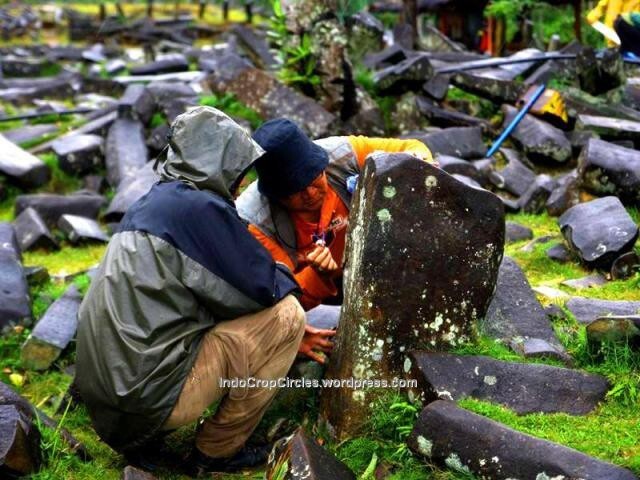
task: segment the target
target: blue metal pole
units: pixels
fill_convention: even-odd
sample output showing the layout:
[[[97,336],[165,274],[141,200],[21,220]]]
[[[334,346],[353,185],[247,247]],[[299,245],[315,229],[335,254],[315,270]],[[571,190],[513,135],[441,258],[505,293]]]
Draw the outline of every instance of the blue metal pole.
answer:
[[[487,152],[486,157],[488,158],[495,154],[502,144],[508,137],[543,93],[546,89],[546,84],[544,84],[539,86],[531,98],[518,113],[516,116],[498,138]]]

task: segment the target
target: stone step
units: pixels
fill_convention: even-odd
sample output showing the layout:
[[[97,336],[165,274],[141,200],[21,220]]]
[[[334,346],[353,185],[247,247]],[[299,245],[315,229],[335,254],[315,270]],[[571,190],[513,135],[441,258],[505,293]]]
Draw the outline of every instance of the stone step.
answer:
[[[464,398],[472,398],[500,404],[520,414],[541,412],[546,413],[567,413],[573,415],[584,415],[590,412],[604,399],[609,387],[608,381],[602,376],[580,372],[575,370],[539,364],[500,361],[486,356],[463,356],[444,353],[434,353],[422,351],[410,352],[412,363],[412,377],[417,379],[424,399],[429,402],[439,399],[457,401]]]
[[[472,473],[479,477],[495,480],[520,479],[535,480],[548,479],[617,480],[637,480],[636,476],[628,470],[594,458],[564,446],[521,433],[492,420],[457,407],[453,402],[439,400],[428,405],[421,413],[407,443],[413,452],[431,462],[437,462],[460,472]]]

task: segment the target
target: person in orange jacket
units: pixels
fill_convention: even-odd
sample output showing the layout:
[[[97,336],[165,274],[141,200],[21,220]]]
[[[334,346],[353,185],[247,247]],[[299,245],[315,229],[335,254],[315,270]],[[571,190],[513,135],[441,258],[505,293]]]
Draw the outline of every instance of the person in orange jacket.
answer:
[[[434,162],[430,151],[420,140],[375,138],[360,136],[331,137],[313,141],[294,123],[286,119],[277,119],[266,122],[254,133],[253,138],[266,152],[255,164],[259,180],[250,185],[238,198],[236,203],[240,216],[250,224],[249,230],[270,253],[275,260],[289,266],[304,293],[300,301],[307,314],[307,326],[299,352],[320,363],[324,363],[324,356],[319,352],[330,353],[332,346],[329,337],[334,336],[339,316],[339,306],[328,306],[321,303],[339,294],[337,282],[341,277],[351,196],[346,180],[359,174],[368,155],[375,151],[410,153],[422,160]]]

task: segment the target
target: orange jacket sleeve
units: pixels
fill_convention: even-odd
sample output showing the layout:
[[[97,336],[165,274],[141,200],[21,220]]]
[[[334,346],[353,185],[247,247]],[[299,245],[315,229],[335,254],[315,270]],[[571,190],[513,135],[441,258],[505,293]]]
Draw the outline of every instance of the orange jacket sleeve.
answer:
[[[326,280],[315,271],[312,267],[308,266],[295,270],[293,263],[288,254],[277,241],[261,232],[255,225],[249,225],[249,230],[260,243],[268,250],[275,261],[285,264],[294,274],[296,280],[302,289],[303,293],[300,303],[306,311],[320,304],[324,298],[333,296],[337,294],[337,289],[332,280]]]
[[[348,136],[347,138],[355,152],[359,166],[361,169],[367,156],[375,151],[382,151],[392,153],[405,152],[413,155],[425,161],[432,163],[433,159],[431,152],[427,146],[419,140],[415,139],[376,138],[361,136]]]

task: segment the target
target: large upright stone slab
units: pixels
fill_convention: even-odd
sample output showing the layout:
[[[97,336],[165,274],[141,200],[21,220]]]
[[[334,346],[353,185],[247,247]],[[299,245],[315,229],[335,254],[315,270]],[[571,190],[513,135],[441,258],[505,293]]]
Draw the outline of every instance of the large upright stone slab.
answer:
[[[608,269],[616,258],[632,249],[638,237],[638,228],[617,197],[609,196],[577,205],[566,211],[558,220],[563,235],[569,246],[588,267]]]
[[[9,223],[0,223],[0,332],[11,326],[31,317],[31,310],[28,284],[22,267],[20,250],[13,226]]]
[[[585,189],[597,195],[614,195],[621,199],[624,203],[640,205],[640,151],[624,147],[597,139],[591,137],[583,149],[578,160],[578,173],[581,185]]]
[[[540,364],[530,364],[500,361],[486,356],[465,356],[417,351],[410,354],[413,378],[417,379],[425,400],[428,402],[439,399],[457,401],[467,397],[501,404],[520,414],[525,414],[537,412],[554,413],[562,412],[574,415],[584,415],[592,411],[605,396],[609,388],[609,383],[604,377],[575,370]]]
[[[628,470],[594,458],[569,448],[516,431],[490,419],[467,411],[458,407],[452,402],[439,400],[428,405],[421,413],[407,442],[412,451],[432,462],[436,462],[463,472],[472,473],[479,478],[497,479],[550,480],[554,479],[579,480],[637,480],[636,476]]]
[[[40,159],[29,153],[10,141],[0,134],[0,173],[5,175],[21,187],[26,188],[36,188],[45,184],[49,181],[51,174],[49,167]]]
[[[548,356],[565,357],[564,349],[555,335],[549,319],[530,286],[523,272],[514,260],[509,257],[505,257],[500,266],[496,290],[487,312],[481,324],[481,330],[486,334],[494,338],[500,339],[510,344],[515,341],[514,346],[532,339],[539,339],[548,343],[552,349]]]
[[[139,121],[126,118],[119,118],[110,127],[106,140],[105,155],[105,159],[107,170],[107,178],[111,186],[116,187],[126,178],[134,176],[137,170],[146,164],[148,160],[148,152],[145,141],[143,125]]]
[[[562,163],[567,162],[571,157],[571,144],[564,132],[541,120],[531,115],[527,114],[513,132],[511,136],[517,143],[521,145],[527,156],[533,160],[541,160]],[[504,123],[505,127],[514,119],[518,111],[513,107],[509,105],[505,105],[502,107],[505,114]]]
[[[69,344],[75,335],[77,327],[77,316],[82,297],[76,286],[72,284],[60,298],[53,303],[38,322],[22,347],[21,356],[22,366],[27,369],[38,370],[47,370]]]
[[[335,350],[332,354],[327,373],[327,378],[390,379],[407,371],[410,364],[405,353],[414,348],[447,349],[465,342],[471,337],[476,320],[484,315],[493,293],[504,242],[504,213],[501,200],[486,190],[468,187],[436,167],[405,154],[378,153],[370,156],[360,177],[352,207],[346,251],[345,296]],[[322,392],[321,415],[335,435],[340,438],[353,434],[363,425],[373,394],[367,390],[330,389]]]

